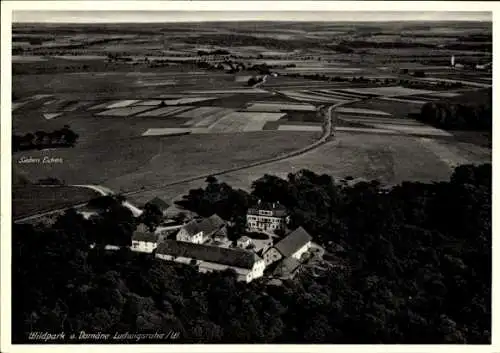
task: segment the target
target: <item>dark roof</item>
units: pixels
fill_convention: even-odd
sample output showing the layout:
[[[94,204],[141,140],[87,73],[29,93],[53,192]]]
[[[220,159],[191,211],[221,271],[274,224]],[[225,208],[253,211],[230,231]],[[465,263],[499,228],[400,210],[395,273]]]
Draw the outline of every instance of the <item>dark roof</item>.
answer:
[[[254,207],[249,208],[247,213],[253,215],[258,215],[260,210],[261,211],[271,211],[273,212],[273,216],[278,217],[282,217],[286,216],[286,208],[282,205],[280,203],[260,202],[258,204],[253,206]]]
[[[279,262],[279,263],[275,270],[273,271],[273,275],[280,276],[287,276],[292,274],[298,269],[301,264],[298,260],[292,257],[288,257]]]
[[[163,200],[157,197],[154,198],[148,202],[148,203],[156,205],[161,211],[163,211],[169,208],[168,202],[167,204],[164,200]]]
[[[155,233],[147,232],[136,231],[133,233],[132,240],[134,241],[155,242],[157,242],[157,235],[153,234]]]
[[[302,247],[308,242],[312,240],[311,236],[301,227],[300,227],[290,233],[285,237],[278,242],[274,247],[285,257],[290,256]]]
[[[166,240],[158,245],[157,254],[171,255],[177,257],[184,257],[231,266],[240,268],[251,269],[255,262],[260,259],[254,252],[236,248],[226,248],[192,243],[173,240]]]
[[[200,221],[194,220],[185,225],[184,228],[189,234],[193,235],[203,231],[206,235],[214,232],[222,228],[226,223],[217,215],[215,214],[211,216]]]

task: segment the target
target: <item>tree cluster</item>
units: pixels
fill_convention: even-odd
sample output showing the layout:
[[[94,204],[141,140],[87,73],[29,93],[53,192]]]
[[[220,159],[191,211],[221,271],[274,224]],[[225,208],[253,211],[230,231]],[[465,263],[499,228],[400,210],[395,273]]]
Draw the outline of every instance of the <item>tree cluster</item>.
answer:
[[[491,342],[491,165],[474,166],[467,165],[456,168],[449,182],[428,184],[405,182],[390,189],[383,188],[376,182],[347,183],[333,181],[331,177],[304,170],[283,179],[267,175],[254,182],[251,195],[210,178],[205,189],[192,190],[185,198],[184,204],[207,215],[217,209],[225,218],[244,213],[250,198],[257,197],[267,201],[279,201],[290,210],[293,226],[303,226],[331,253],[336,251],[332,244],[337,244],[344,248],[345,268],[335,267],[319,276],[304,270],[298,279],[276,287],[260,279],[249,284],[237,282],[232,271],[201,274],[191,266],[164,262],[146,254],[136,254],[126,249],[109,253],[98,247],[89,250],[90,239],[122,231],[115,221],[97,228],[74,212],[64,215],[51,227],[14,225],[12,259],[13,337],[15,343],[27,342],[26,333],[30,331],[69,332],[179,332],[179,341],[141,342],[146,343],[370,343],[403,344],[452,343],[485,344]]]
[[[450,130],[466,130],[491,131],[492,127],[492,91],[489,89],[470,93],[466,93],[460,96],[459,99],[446,99],[436,102],[430,102],[425,104],[421,109],[418,119],[424,123],[428,123],[440,128]]]
[[[24,150],[41,149],[63,147],[74,147],[78,139],[79,135],[74,132],[67,124],[62,129],[56,130],[52,132],[38,131],[34,133],[28,133],[24,135],[19,135],[13,134],[12,139],[12,148],[14,152]]]

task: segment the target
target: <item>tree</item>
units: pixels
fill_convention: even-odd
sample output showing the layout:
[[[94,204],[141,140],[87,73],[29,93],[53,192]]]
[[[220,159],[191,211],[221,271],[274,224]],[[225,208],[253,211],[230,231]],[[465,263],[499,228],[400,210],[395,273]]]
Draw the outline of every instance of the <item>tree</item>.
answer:
[[[145,204],[143,212],[141,216],[142,221],[149,229],[152,233],[155,230],[158,225],[160,225],[163,219],[163,214],[159,207],[155,204],[149,203],[149,202]]]

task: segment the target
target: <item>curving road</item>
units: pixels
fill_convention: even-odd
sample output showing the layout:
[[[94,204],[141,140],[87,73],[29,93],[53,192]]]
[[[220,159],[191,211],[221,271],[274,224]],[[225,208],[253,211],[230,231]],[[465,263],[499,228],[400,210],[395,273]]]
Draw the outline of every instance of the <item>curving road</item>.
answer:
[[[317,141],[303,148],[274,157],[240,166],[227,169],[214,173],[208,173],[152,187],[146,188],[141,188],[127,192],[121,194],[124,196],[129,196],[149,191],[160,190],[168,187],[205,179],[209,176],[215,176],[222,175],[246,169],[288,159],[298,156],[318,148],[330,140],[334,137],[337,118],[334,110],[342,105],[351,103],[360,100],[356,99],[332,105],[328,107],[327,114],[325,114],[325,124],[322,135]],[[83,207],[88,203],[84,203],[37,214],[15,220],[16,223],[21,222],[25,222],[46,216],[63,212],[71,208],[78,208]],[[83,187],[91,189],[103,195],[112,195],[116,193],[110,189],[101,185],[71,185],[77,187]],[[135,216],[142,214],[142,210],[126,201],[124,205],[132,211]],[[324,105],[319,108],[324,108]]]

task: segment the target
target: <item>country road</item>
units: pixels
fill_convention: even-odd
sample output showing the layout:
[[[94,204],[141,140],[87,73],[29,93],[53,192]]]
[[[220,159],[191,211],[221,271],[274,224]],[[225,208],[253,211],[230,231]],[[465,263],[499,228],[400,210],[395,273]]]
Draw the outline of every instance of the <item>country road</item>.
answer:
[[[336,115],[333,110],[343,105],[357,101],[358,100],[353,100],[336,104],[329,107],[326,115],[325,113],[325,124],[322,136],[317,140],[304,148],[281,155],[241,166],[228,169],[214,173],[209,173],[172,182],[148,188],[141,188],[123,193],[122,196],[129,196],[139,194],[145,192],[164,189],[168,187],[205,179],[209,176],[215,176],[222,175],[246,169],[292,158],[313,150],[331,140],[335,133]],[[14,220],[14,222],[19,223],[30,221],[39,218],[63,212],[71,208],[79,208],[84,207],[87,203],[83,203],[32,215]],[[108,195],[116,193],[110,189],[101,185],[72,185],[76,187],[85,187],[93,190],[103,195]],[[139,215],[143,212],[138,208],[127,201],[125,206],[131,210],[135,215]]]

